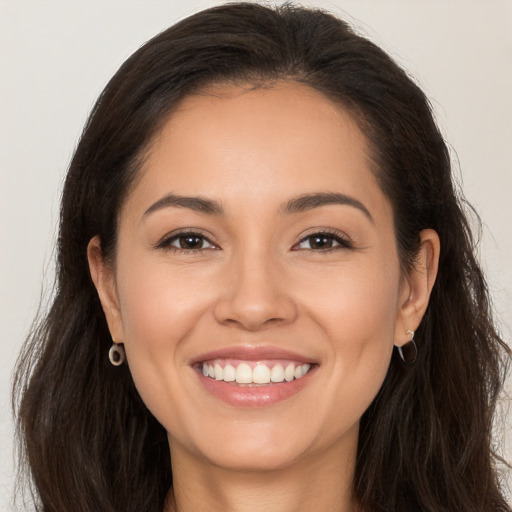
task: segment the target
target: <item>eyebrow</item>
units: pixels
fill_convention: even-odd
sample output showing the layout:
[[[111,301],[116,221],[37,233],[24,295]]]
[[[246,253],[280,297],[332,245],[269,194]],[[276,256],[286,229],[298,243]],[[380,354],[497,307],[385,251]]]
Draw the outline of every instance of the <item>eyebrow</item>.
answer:
[[[359,210],[374,224],[374,219],[362,202],[350,196],[339,193],[314,193],[312,194],[306,194],[292,199],[283,205],[279,210],[280,215],[289,215],[303,212],[326,205],[345,205],[353,207]],[[143,218],[158,210],[170,207],[188,209],[209,215],[224,215],[224,210],[221,204],[217,201],[198,196],[184,196],[173,194],[169,194],[155,202],[144,212]]]
[[[299,213],[319,207],[332,204],[345,205],[353,207],[359,210],[374,224],[374,220],[369,211],[362,202],[350,196],[339,193],[316,193],[314,194],[307,194],[293,199],[286,203],[282,209],[282,214],[290,214]]]
[[[224,211],[220,203],[216,201],[200,197],[190,197],[170,194],[160,199],[149,207],[144,213],[143,217],[144,217],[158,210],[170,207],[181,208],[185,208],[202,213],[212,215],[222,215]]]

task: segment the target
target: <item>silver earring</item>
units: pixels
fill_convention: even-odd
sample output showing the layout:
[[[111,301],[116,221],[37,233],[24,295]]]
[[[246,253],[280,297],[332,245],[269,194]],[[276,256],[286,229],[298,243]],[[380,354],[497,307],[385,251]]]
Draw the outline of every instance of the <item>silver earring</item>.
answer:
[[[417,348],[416,344],[414,340],[414,331],[410,330],[406,330],[407,334],[410,334],[410,340],[402,346],[397,346],[398,352],[403,362],[408,365],[412,365],[416,362],[417,354]]]
[[[119,366],[123,364],[125,360],[125,354],[124,347],[119,343],[113,340],[113,343],[109,351],[109,357],[110,363],[114,366]]]

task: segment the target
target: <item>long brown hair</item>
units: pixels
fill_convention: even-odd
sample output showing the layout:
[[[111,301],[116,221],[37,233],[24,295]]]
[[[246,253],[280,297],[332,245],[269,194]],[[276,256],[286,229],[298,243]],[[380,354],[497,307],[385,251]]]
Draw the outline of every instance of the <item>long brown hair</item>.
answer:
[[[405,367],[394,354],[382,389],[362,418],[353,491],[365,511],[484,512],[510,511],[500,491],[491,439],[493,414],[511,352],[494,329],[486,283],[474,254],[474,244],[463,200],[452,181],[449,155],[424,94],[395,62],[377,46],[355,33],[346,23],[322,11],[286,5],[272,9],[253,3],[236,3],[205,10],[186,19],[153,38],[126,61],[105,88],[92,111],[68,171],[62,199],[55,298],[47,314],[34,327],[18,363],[14,392],[21,450],[29,468],[38,510],[46,512],[149,511],[160,512],[173,479],[166,431],[149,412],[136,391],[127,366],[113,369],[106,356],[112,340],[87,267],[86,248],[90,239],[99,234],[105,259],[112,258],[116,247],[117,214],[136,175],[148,144],[167,116],[182,98],[212,83],[249,82],[257,86],[284,78],[303,82],[343,105],[354,117],[370,142],[377,181],[393,206],[396,236],[404,273],[414,264],[421,229],[432,228],[440,235],[442,249],[438,276],[426,314],[416,334],[420,354],[414,367]]]

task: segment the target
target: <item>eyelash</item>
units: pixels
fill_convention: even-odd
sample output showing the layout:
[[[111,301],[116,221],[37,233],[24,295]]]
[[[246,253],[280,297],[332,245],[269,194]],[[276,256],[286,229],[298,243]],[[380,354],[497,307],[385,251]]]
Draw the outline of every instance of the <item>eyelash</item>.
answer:
[[[327,253],[332,251],[353,249],[353,244],[346,236],[336,231],[322,230],[320,231],[315,231],[305,236],[292,246],[292,250],[301,250],[299,246],[303,243],[314,238],[322,238],[338,244],[337,246],[321,249],[306,248],[302,250],[308,250],[317,253]]]
[[[196,253],[201,252],[207,250],[216,250],[219,248],[208,238],[204,234],[192,231],[182,231],[174,234],[161,240],[157,245],[157,249],[162,249],[171,251],[175,253]],[[178,241],[184,238],[197,238],[204,242],[205,242],[213,246],[212,247],[195,249],[197,248],[191,248],[187,249],[185,248],[172,246],[171,244]]]
[[[162,249],[171,251],[175,253],[196,253],[208,250],[218,250],[219,248],[207,237],[204,234],[192,231],[185,231],[174,234],[160,241],[157,245],[157,249]],[[317,253],[325,253],[337,250],[343,250],[352,249],[353,245],[347,237],[337,232],[323,230],[313,232],[302,238],[292,246],[292,250],[297,251],[301,250],[300,245],[313,238],[322,238],[332,242],[336,242],[338,245],[327,249],[317,248],[302,248],[302,250],[308,250]],[[210,244],[213,247],[201,248],[191,248],[175,247],[172,244],[184,238],[196,238],[203,242]]]

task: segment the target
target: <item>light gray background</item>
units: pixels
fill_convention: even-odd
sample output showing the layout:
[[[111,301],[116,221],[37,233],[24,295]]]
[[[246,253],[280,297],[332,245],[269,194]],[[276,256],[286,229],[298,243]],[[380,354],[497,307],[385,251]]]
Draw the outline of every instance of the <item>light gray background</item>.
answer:
[[[53,277],[53,249],[62,179],[89,110],[106,82],[124,60],[148,38],[190,13],[221,2],[201,1],[56,1],[0,0],[0,511],[14,510],[11,502],[14,479],[13,432],[10,408],[10,388],[12,369],[44,290],[49,290]],[[307,1],[303,3],[325,7],[345,17],[391,53],[417,80],[432,100],[438,121],[458,160],[466,196],[480,212],[484,225],[481,255],[488,277],[503,336],[510,343],[512,323],[512,0],[507,0],[340,0],[336,1]],[[507,422],[500,422],[497,442],[511,460],[512,433],[510,411]]]

